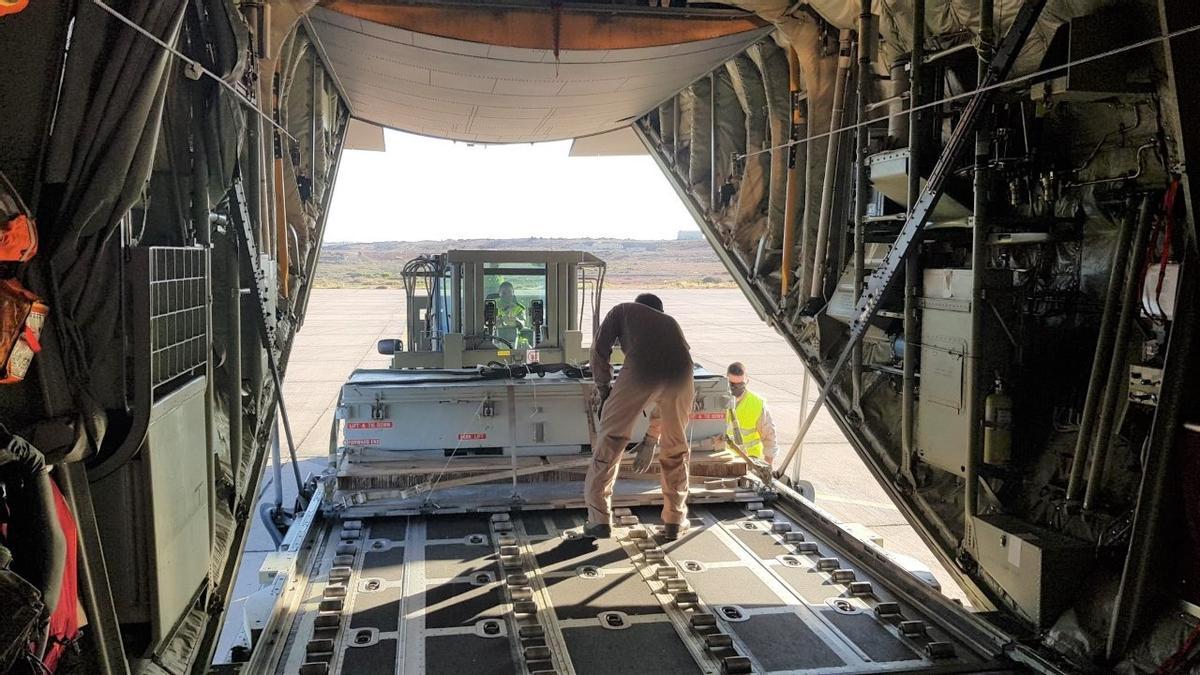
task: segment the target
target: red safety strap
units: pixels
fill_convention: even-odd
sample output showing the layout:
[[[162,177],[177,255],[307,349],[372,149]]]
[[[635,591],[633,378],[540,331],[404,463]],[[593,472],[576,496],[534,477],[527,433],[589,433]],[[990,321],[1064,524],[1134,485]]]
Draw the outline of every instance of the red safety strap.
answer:
[[[29,325],[24,326],[23,336],[25,340],[31,348],[34,354],[39,354],[42,348],[39,338]]]
[[[1184,641],[1180,649],[1166,659],[1155,671],[1156,675],[1172,675],[1176,673],[1182,672],[1182,668],[1186,666],[1192,660],[1189,656],[1200,639],[1200,627],[1196,627],[1188,636]]]
[[[1160,256],[1160,264],[1155,296],[1156,304],[1159,300],[1164,282],[1166,268],[1170,259],[1175,217],[1175,202],[1180,184],[1179,179],[1175,178],[1164,196],[1163,204],[1165,224],[1163,236],[1163,243]]]
[[[80,627],[79,622],[80,610],[78,580],[78,527],[69,505],[56,484],[52,483],[58,523],[67,544],[67,553],[59,602],[49,620],[49,634],[51,639],[42,660],[50,672],[56,672],[68,646],[80,638]]]

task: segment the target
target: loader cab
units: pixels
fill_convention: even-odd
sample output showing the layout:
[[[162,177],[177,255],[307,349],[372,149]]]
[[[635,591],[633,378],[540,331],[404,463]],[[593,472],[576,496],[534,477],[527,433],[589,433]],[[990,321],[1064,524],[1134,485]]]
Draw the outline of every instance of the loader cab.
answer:
[[[496,362],[521,363],[529,361],[579,363],[586,360],[592,328],[597,325],[606,263],[583,251],[522,251],[454,250],[438,255],[415,258],[402,269],[406,297],[406,334],[404,340],[382,340],[379,352],[392,355],[392,368],[464,368]]]

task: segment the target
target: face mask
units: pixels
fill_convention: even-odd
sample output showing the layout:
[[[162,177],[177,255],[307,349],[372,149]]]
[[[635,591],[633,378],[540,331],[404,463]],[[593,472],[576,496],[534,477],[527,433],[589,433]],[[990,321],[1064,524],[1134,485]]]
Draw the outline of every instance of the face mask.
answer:
[[[745,393],[746,389],[746,383],[730,383],[730,389],[731,393],[736,397],[740,397]]]

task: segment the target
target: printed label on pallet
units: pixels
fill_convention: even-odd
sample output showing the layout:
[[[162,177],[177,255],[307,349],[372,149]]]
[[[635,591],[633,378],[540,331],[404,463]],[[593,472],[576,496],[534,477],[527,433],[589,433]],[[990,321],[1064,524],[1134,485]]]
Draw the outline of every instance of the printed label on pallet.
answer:
[[[367,422],[346,422],[346,429],[350,430],[361,429],[388,429],[393,427],[393,422],[389,421],[371,421]]]
[[[473,433],[460,433],[456,436],[459,441],[471,441],[484,440],[488,437],[486,433],[475,432]]]
[[[346,446],[376,446],[380,445],[381,441],[380,439],[348,439],[344,442]]]

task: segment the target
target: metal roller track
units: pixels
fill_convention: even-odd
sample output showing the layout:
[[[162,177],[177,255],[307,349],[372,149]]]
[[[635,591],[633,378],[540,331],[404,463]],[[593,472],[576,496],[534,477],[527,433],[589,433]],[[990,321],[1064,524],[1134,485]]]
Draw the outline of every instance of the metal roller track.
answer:
[[[980,672],[1013,665],[994,660],[999,649],[982,648],[950,622],[918,610],[910,593],[847,559],[847,549],[784,512],[743,504],[719,504],[694,507],[689,531],[677,542],[663,542],[654,506],[620,510],[613,540],[587,540],[577,536],[587,514],[579,509],[430,516],[399,516],[328,522],[313,533],[311,560],[300,567],[304,585],[276,616],[273,673],[571,673]]]

